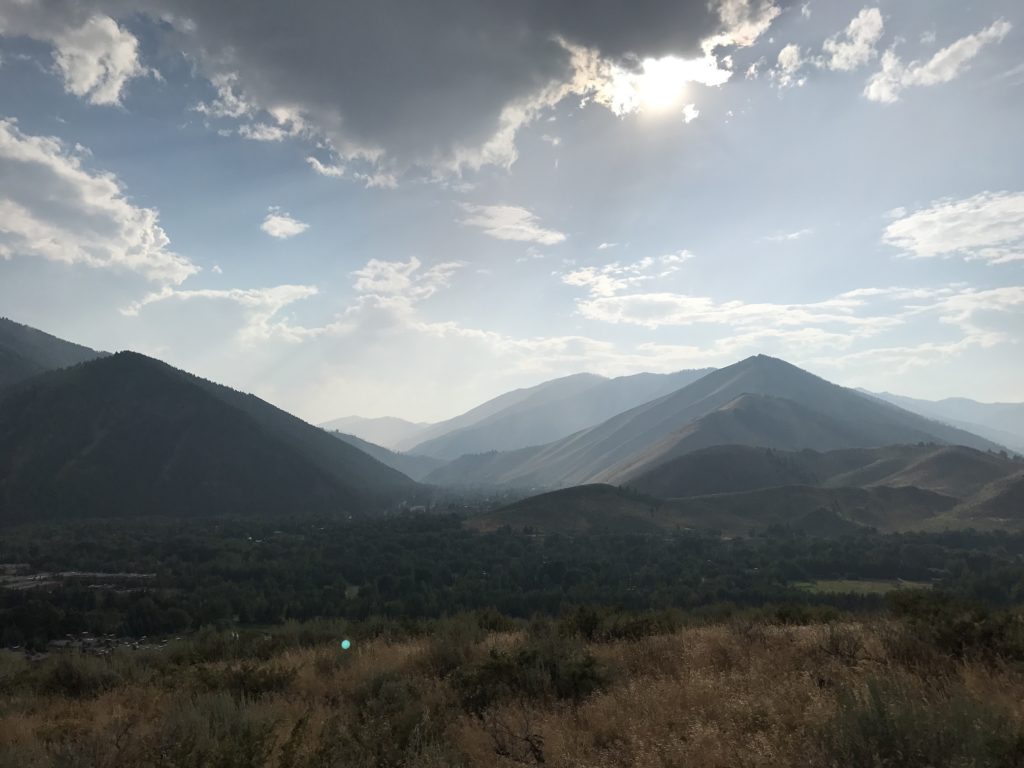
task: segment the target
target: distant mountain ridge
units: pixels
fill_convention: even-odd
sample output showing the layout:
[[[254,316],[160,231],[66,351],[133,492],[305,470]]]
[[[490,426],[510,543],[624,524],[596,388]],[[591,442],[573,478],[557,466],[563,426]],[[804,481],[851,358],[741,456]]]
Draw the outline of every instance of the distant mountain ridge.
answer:
[[[504,393],[481,404],[458,416],[431,425],[413,439],[404,441],[398,446],[399,450],[416,452],[419,447],[451,433],[472,427],[495,416],[512,412],[525,403],[527,408],[554,399],[579,395],[605,379],[595,374],[579,373],[543,382],[531,387],[517,389]]]
[[[412,422],[394,417],[367,418],[356,416],[351,416],[334,419],[320,424],[322,428],[332,432],[337,432],[352,436],[384,448],[395,450],[399,444],[414,439],[432,425],[424,422]]]
[[[866,392],[873,396],[919,414],[980,435],[1020,453],[1024,453],[1024,403],[983,403],[960,397],[932,401],[892,394],[887,392],[878,393]]]
[[[463,457],[427,476],[426,481],[439,484],[487,483],[525,488],[552,488],[596,482],[619,483],[678,455],[716,444],[737,443],[797,450],[809,447],[821,450],[922,442],[961,444],[984,450],[1002,447],[973,434],[928,419],[855,391],[835,385],[783,361],[759,355],[705,375],[680,390],[617,415],[600,424],[544,446],[502,453]]]
[[[106,355],[84,346],[66,341],[34,328],[0,317],[0,390],[44,372],[70,366]]]
[[[608,379],[587,374],[548,382],[535,389],[531,394],[469,425],[421,442],[411,449],[413,453],[451,460],[463,455],[498,450],[512,450],[545,444],[593,426],[617,414],[675,391],[706,375],[713,369],[681,371],[669,374],[644,373]]]
[[[330,431],[332,436],[355,447],[384,464],[400,472],[414,480],[420,480],[434,470],[441,466],[446,462],[432,457],[396,452],[353,435],[349,435],[339,431]]]

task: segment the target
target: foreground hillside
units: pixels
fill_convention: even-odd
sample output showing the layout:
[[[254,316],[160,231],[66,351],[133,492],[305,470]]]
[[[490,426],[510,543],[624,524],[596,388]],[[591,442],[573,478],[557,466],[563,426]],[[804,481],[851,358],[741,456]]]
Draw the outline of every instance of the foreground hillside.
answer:
[[[77,765],[135,768],[166,766],[458,768],[543,765],[565,767],[761,766],[765,768],[863,766],[1011,768],[1024,760],[1024,681],[1010,666],[1024,650],[1005,633],[966,635],[957,644],[942,636],[946,625],[909,618],[801,625],[745,621],[681,628],[668,615],[607,620],[584,612],[560,622],[512,623],[497,616],[451,619],[417,635],[354,625],[301,625],[281,633],[235,637],[210,633],[157,650],[116,653],[104,659],[61,654],[35,666],[0,651],[0,682],[6,705],[0,713],[0,764],[28,768]],[[338,637],[354,638],[351,650],[339,649]]]
[[[135,353],[121,353],[29,379],[0,396],[0,523],[31,519],[161,515],[191,517],[224,514],[360,514],[376,511],[417,489],[410,479],[347,444],[255,398],[197,378]]]

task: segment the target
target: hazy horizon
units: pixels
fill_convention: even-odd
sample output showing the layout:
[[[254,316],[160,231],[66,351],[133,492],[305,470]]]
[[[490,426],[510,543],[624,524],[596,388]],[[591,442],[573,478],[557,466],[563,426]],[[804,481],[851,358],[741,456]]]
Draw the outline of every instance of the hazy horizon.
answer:
[[[928,399],[960,396],[986,402],[1024,402],[1024,160],[1019,137],[1024,118],[1024,7],[1009,0],[988,0],[967,6],[926,2],[646,2],[590,8],[551,3],[440,2],[418,11],[390,1],[361,6],[311,1],[252,10],[246,3],[187,0],[89,0],[0,4],[0,315],[101,350],[132,349],[261,397],[314,423],[351,415],[438,422],[509,390],[582,371],[611,376],[730,365],[758,352],[778,357],[838,384]]]

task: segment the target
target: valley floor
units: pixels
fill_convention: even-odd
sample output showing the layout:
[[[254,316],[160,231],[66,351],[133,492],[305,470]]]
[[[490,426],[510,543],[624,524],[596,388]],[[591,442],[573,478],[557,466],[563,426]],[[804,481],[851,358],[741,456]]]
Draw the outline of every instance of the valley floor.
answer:
[[[932,633],[894,619],[798,626],[740,621],[659,632],[656,626],[637,623],[634,638],[598,642],[599,626],[583,611],[573,619],[484,629],[474,616],[439,623],[428,636],[358,640],[345,652],[325,628],[290,627],[291,639],[236,640],[232,634],[201,634],[159,651],[123,652],[106,659],[58,655],[34,666],[10,652],[0,657],[0,766],[235,766],[418,766],[638,766],[1018,766],[1024,764],[1024,674],[1009,661],[1021,648],[992,645],[994,635],[1014,644],[1019,637],[1019,616],[995,633],[979,633],[976,645],[956,645],[943,627]]]

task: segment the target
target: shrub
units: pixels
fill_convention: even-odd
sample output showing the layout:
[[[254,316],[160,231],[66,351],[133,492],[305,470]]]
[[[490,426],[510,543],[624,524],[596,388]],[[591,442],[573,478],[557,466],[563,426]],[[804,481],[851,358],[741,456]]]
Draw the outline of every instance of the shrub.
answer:
[[[445,677],[467,664],[472,655],[474,647],[484,639],[486,633],[480,627],[475,617],[470,615],[457,617],[440,622],[436,626],[434,634],[431,638],[424,659],[424,664],[429,672],[439,677]]]
[[[76,654],[60,655],[44,672],[41,687],[45,692],[56,695],[62,695],[72,698],[90,698],[114,687],[120,682],[118,675],[112,670],[109,663],[97,658]]]
[[[952,596],[927,590],[895,591],[889,599],[892,612],[906,623],[911,632],[943,653],[958,659],[967,657],[990,661],[999,660],[1024,661],[1024,617],[1013,611],[993,611],[980,604],[967,604]]]
[[[244,663],[220,669],[202,668],[198,669],[198,678],[205,687],[212,691],[224,691],[230,694],[236,702],[246,700],[257,700],[267,694],[283,691],[290,685],[295,676],[295,670],[285,668],[267,667],[249,663]]]
[[[226,693],[219,692],[177,698],[159,723],[155,733],[150,739],[148,764],[181,768],[248,768],[265,765],[274,749],[274,720],[260,709],[250,704],[236,700]]]
[[[347,720],[335,715],[324,727],[318,743],[304,766],[345,766],[349,768],[418,768],[435,765],[456,768],[464,762],[446,742],[444,730],[447,720],[445,702],[432,700],[403,676],[393,673],[385,673],[374,678],[353,693],[354,716]]]
[[[570,700],[577,702],[607,685],[607,676],[598,666],[596,659],[589,653],[568,642],[554,638],[534,639],[512,653],[493,649],[482,663],[464,669],[454,682],[465,711],[479,715],[492,704],[509,699],[544,700]]]
[[[1007,768],[1024,765],[1024,730],[1005,713],[971,695],[959,685],[948,691],[915,685],[893,678],[871,678],[862,691],[845,690],[840,693],[837,713],[822,729],[820,740],[825,764],[837,768],[852,766],[899,766],[903,768]]]

